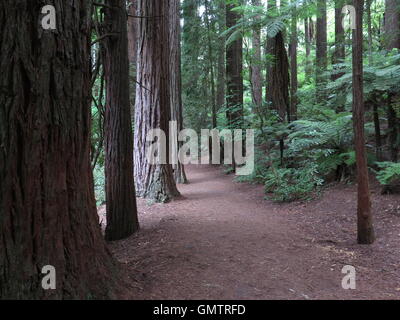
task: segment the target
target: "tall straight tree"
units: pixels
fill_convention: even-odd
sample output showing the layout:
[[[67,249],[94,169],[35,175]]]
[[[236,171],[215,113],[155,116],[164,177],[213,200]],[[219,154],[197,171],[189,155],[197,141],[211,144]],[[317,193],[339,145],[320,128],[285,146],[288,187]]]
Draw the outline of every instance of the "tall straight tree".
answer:
[[[304,19],[304,24],[305,30],[304,28],[305,39],[305,43],[306,63],[305,67],[306,81],[310,81],[309,79],[311,78],[312,74],[310,57],[311,53],[311,39],[312,35],[311,32],[311,28],[313,24],[310,20],[312,19],[308,17]]]
[[[180,14],[180,0],[170,0],[169,11],[169,22],[170,20],[169,36],[170,58],[169,56],[170,74],[170,90],[171,112],[171,120],[176,121],[177,127],[177,131],[180,132],[183,128],[183,115],[182,92],[181,65],[181,37]],[[174,174],[176,183],[188,183],[183,164],[179,163],[173,166]],[[175,146],[179,146],[178,136],[169,138],[175,139]],[[178,150],[174,150],[177,156]]]
[[[140,19],[137,14],[138,0],[128,0],[128,54],[130,67],[129,72],[129,80],[130,88],[129,86],[130,98],[131,111],[132,119],[132,123],[134,123],[134,117],[135,95],[135,91],[137,79],[136,75],[137,59],[138,29],[138,19]]]
[[[385,18],[384,31],[385,29],[384,40],[386,49],[391,50],[395,48],[400,49],[400,4],[398,0],[385,0]]]
[[[252,38],[253,54],[251,61],[250,72],[251,70],[252,100],[258,114],[261,114],[262,102],[262,88],[261,55],[261,27],[259,23],[260,19],[260,15],[256,15],[254,19],[255,25],[252,32],[253,34]],[[262,5],[260,0],[252,0],[252,5],[256,7],[256,11]]]
[[[166,135],[166,146],[165,155],[169,156],[169,121],[171,117],[170,84],[170,74],[169,57],[170,53],[169,36],[169,1],[151,0],[141,0],[139,3],[138,14],[144,18],[140,19],[139,30],[138,64],[137,77],[139,83],[136,90],[135,119],[135,138],[134,142],[135,150],[134,157],[136,190],[138,196],[159,202],[166,202],[179,195],[176,185],[171,164],[152,164],[147,157],[151,146],[146,140],[150,131],[154,129],[161,129]]]
[[[107,29],[106,34],[115,34],[104,39],[104,65],[106,85],[105,141],[105,174],[107,218],[106,239],[110,241],[123,239],[133,234],[139,227],[138,223],[133,168],[133,135],[132,131],[129,86],[129,70],[127,24],[127,17],[125,0],[106,0],[104,23]]]
[[[69,298],[80,299],[109,297],[113,284],[110,280],[116,268],[103,240],[96,210],[90,160],[90,106],[91,76],[90,67],[91,1],[87,0],[74,1],[74,5],[65,0],[53,0],[53,4],[58,9],[56,31],[44,30],[37,24],[43,1],[37,0],[19,2],[17,7],[15,0],[2,0],[0,4],[0,74],[0,275],[0,299],[56,299]],[[52,265],[56,270],[56,289],[44,291],[42,287],[42,267]]]
[[[236,39],[229,44],[226,50],[226,65],[227,95],[226,99],[227,111],[227,118],[230,126],[238,128],[242,127],[243,117],[243,77],[242,73],[243,67],[243,39],[240,34]],[[240,14],[233,10],[240,4],[240,0],[232,1],[226,4],[226,19],[227,29],[228,29],[234,26],[239,22]]]
[[[218,0],[218,9],[217,13],[218,19],[218,33],[219,37],[218,48],[217,77],[216,105],[218,111],[224,106],[225,102],[225,89],[226,85],[225,80],[226,69],[225,64],[225,58],[226,54],[225,49],[225,38],[223,34],[226,28],[226,21],[225,16],[226,18],[225,0]]]
[[[211,117],[211,126],[213,129],[217,127],[217,119],[216,100],[215,79],[214,56],[213,51],[212,34],[216,32],[212,29],[211,12],[211,4],[209,0],[204,0],[204,4],[205,10],[204,15],[204,19],[207,31],[207,45],[208,43],[207,49],[209,68],[209,79],[211,91],[210,97],[212,110],[211,111],[212,116]]]
[[[353,118],[355,138],[355,144],[357,168],[358,196],[358,207],[357,211],[358,221],[358,244],[372,244],[375,239],[373,226],[371,205],[368,170],[365,145],[365,136],[364,129],[365,119],[363,83],[363,18],[364,0],[354,0],[354,4],[356,11],[356,28],[353,32],[353,46],[352,50],[353,64]]]
[[[387,6],[385,7],[384,40],[385,48],[389,51],[396,48],[400,50],[400,5],[397,0],[386,0],[385,5]],[[398,141],[400,132],[399,121],[396,112],[393,107],[392,104],[395,99],[396,94],[391,93],[389,96],[387,112],[389,132],[389,143],[390,147],[391,161],[396,162],[398,161],[399,145]]]
[[[275,43],[274,38],[267,35],[267,38],[265,44],[266,66],[266,87],[265,98],[267,103],[271,104],[272,102],[272,98],[270,85],[271,83],[270,79],[272,74],[272,66],[274,62],[274,55],[273,57],[274,45]],[[276,4],[276,0],[269,0],[267,4],[267,10],[268,16],[272,17],[276,14],[277,8]]]
[[[290,58],[290,116],[289,121],[297,119],[297,101],[298,79],[298,74],[297,51],[298,44],[297,21],[297,13],[296,2],[292,0],[292,14],[291,21],[290,44],[289,48],[290,48],[289,52]]]
[[[327,81],[325,73],[327,69],[327,5],[326,0],[317,0],[317,13],[316,36],[316,95],[318,103],[322,104],[326,101],[325,90],[326,83]]]
[[[342,21],[342,9],[344,4],[344,0],[335,0],[335,47],[334,52],[332,58],[332,64],[335,65],[343,63],[345,60],[345,34]],[[339,72],[341,68],[336,66],[335,71],[332,75],[332,81],[337,79],[344,75],[344,72]]]

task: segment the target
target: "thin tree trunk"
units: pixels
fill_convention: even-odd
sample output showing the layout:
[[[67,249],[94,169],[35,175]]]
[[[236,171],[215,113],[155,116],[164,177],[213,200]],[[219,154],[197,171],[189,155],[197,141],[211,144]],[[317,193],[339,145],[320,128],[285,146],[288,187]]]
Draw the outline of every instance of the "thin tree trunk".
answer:
[[[372,21],[371,10],[372,0],[366,0],[366,6],[367,18],[368,38],[368,51],[369,65],[371,66],[373,63],[373,55],[372,57],[373,51],[373,44],[372,25]]]
[[[252,42],[254,54],[253,55],[251,61],[252,62],[250,67],[251,71],[252,100],[256,110],[257,110],[257,113],[261,115],[262,103],[262,81],[261,64],[262,60],[261,55],[261,29],[260,25],[256,25],[253,29],[253,35]],[[257,7],[259,7],[262,5],[260,0],[252,0],[252,4]],[[261,16],[257,15],[255,18],[255,22],[259,22]]]
[[[128,54],[130,66],[129,67],[129,80],[130,88],[129,86],[132,123],[134,123],[135,103],[135,93],[137,78],[136,74],[137,66],[137,55],[138,33],[138,16],[137,12],[138,0],[128,0],[129,7],[128,8]]]
[[[212,43],[211,34],[212,32],[210,24],[210,9],[208,0],[205,0],[205,22],[207,30],[208,51],[208,55],[210,74],[211,95],[212,117],[212,127],[213,129],[217,127],[217,121],[216,100],[215,83],[214,68],[213,47]]]
[[[334,81],[345,74],[339,70],[343,67],[338,67],[334,65],[340,64],[345,62],[345,34],[342,22],[342,9],[344,4],[344,0],[335,0],[335,49],[333,55],[332,63],[334,66],[334,71],[332,75],[332,80]]]
[[[326,94],[325,89],[327,80],[325,73],[327,69],[327,9],[326,0],[317,0],[317,16],[316,39],[316,92],[317,102],[320,104],[325,104],[326,100]]]
[[[91,81],[90,62],[91,2],[87,0],[74,1],[74,7],[68,1],[56,0],[52,2],[61,14],[57,15],[57,32],[43,30],[38,24],[39,10],[43,2],[38,0],[16,2],[12,0],[1,0],[0,5],[0,75],[0,262],[0,299],[71,299],[106,298],[112,295],[116,268],[102,236],[95,204],[92,173],[90,163],[90,101]],[[56,273],[56,290],[42,290],[42,268],[47,265],[55,266]]]
[[[354,5],[356,9],[356,28],[353,32],[353,117],[355,137],[355,144],[357,168],[358,196],[358,209],[357,213],[358,219],[358,244],[372,244],[375,239],[372,218],[371,202],[370,195],[368,169],[365,146],[365,137],[364,128],[365,118],[363,88],[363,32],[362,28],[363,24],[363,14],[364,0],[354,0]]]
[[[298,73],[297,56],[297,49],[298,43],[297,36],[298,38],[297,31],[297,10],[294,3],[293,3],[291,27],[291,32],[290,55],[290,82],[291,80],[290,87],[290,113],[289,122],[297,119],[297,98],[298,82],[298,78],[297,71]]]
[[[171,164],[161,164],[151,165],[147,158],[147,153],[150,147],[146,141],[147,133],[153,129],[161,129],[166,135],[166,155],[169,156],[169,121],[171,117],[171,112],[169,88],[170,82],[169,51],[169,5],[168,1],[150,0],[140,0],[138,14],[145,17],[155,17],[150,19],[140,19],[139,30],[138,69],[138,83],[136,93],[135,118],[135,150],[134,157],[136,190],[138,196],[159,202],[166,202],[178,196],[179,192],[176,187]]]
[[[219,110],[224,106],[225,102],[225,74],[226,70],[225,65],[225,54],[226,56],[225,47],[225,37],[221,35],[225,31],[226,27],[225,15],[226,11],[225,6],[225,0],[219,0],[218,13],[219,35],[218,56],[217,79],[217,91],[216,95],[217,103],[217,110]]]
[[[265,45],[265,53],[267,57],[266,66],[266,87],[265,98],[267,103],[271,105],[272,103],[272,98],[270,85],[271,83],[270,79],[272,74],[272,67],[274,63],[274,56],[273,58],[274,46],[275,42],[273,37],[271,37],[267,36],[267,39]],[[271,13],[272,10],[276,10],[276,0],[269,0],[267,6],[267,12]],[[272,106],[269,107],[273,108]]]
[[[106,240],[111,241],[125,239],[139,229],[138,223],[133,170],[133,138],[132,131],[129,86],[129,71],[127,25],[127,20],[125,0],[107,0],[106,4],[112,8],[105,8],[105,15],[104,24],[110,29],[105,32],[119,35],[108,37],[103,41],[104,47],[104,62],[106,89],[105,139],[105,166],[107,219]]]
[[[305,69],[306,77],[306,81],[310,81],[308,80],[310,79],[312,74],[310,58],[311,50],[311,38],[310,29],[309,18],[305,18],[304,20],[305,30],[304,29],[305,35],[305,41],[306,61]]]

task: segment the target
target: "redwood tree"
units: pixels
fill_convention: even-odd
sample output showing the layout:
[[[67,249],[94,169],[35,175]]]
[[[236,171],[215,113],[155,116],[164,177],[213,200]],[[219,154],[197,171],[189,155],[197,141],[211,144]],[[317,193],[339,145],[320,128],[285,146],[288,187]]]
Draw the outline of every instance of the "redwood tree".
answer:
[[[181,37],[180,14],[180,0],[170,0],[169,9],[169,19],[170,23],[169,32],[169,44],[170,52],[169,50],[170,80],[170,91],[171,113],[171,120],[177,122],[177,131],[180,132],[183,128],[183,115],[182,92],[181,65]],[[183,164],[179,163],[173,166],[174,176],[176,183],[188,183]],[[183,144],[178,141],[176,141],[177,146]]]
[[[385,31],[384,36],[384,40],[385,48],[389,51],[396,48],[400,50],[400,5],[397,0],[386,0],[385,5],[386,5],[385,12],[385,22],[384,27]],[[398,162],[399,142],[398,143],[400,129],[399,124],[399,120],[395,111],[392,104],[398,94],[390,93],[388,100],[388,107],[387,112],[389,132],[389,137],[390,153],[391,161]]]
[[[317,102],[323,104],[326,100],[325,90],[326,82],[326,77],[325,73],[327,69],[327,5],[326,0],[317,0],[317,13],[316,36],[316,88]]]
[[[262,83],[261,60],[261,26],[258,24],[253,27],[252,34],[253,32],[252,40],[253,50],[254,52],[252,58],[250,67],[251,75],[252,97],[253,103],[258,114],[261,114],[262,102]],[[261,0],[252,0],[252,5],[257,7],[261,7]],[[260,15],[256,15],[254,19],[257,24],[260,20]]]
[[[123,239],[133,234],[139,227],[138,223],[133,170],[133,136],[131,122],[130,97],[129,90],[129,68],[128,51],[127,18],[125,0],[107,0],[106,3],[104,24],[107,29],[105,34],[111,34],[103,40],[104,48],[104,63],[106,86],[105,140],[105,166],[107,221],[106,239],[110,241]]]
[[[358,195],[358,209],[357,213],[358,219],[358,242],[361,244],[372,244],[375,239],[372,218],[371,203],[369,185],[368,167],[366,155],[364,126],[365,122],[364,98],[363,89],[363,12],[364,0],[354,0],[354,5],[356,9],[356,28],[353,32],[353,47],[352,51],[353,61],[353,117],[355,137],[355,142],[357,169]]]
[[[242,50],[243,40],[242,36],[239,36],[229,44],[226,50],[226,71],[227,93],[226,101],[227,107],[227,116],[229,124],[233,127],[240,127],[243,120],[243,77],[242,73],[243,67],[243,52]],[[228,29],[234,26],[239,22],[240,16],[237,12],[232,10],[238,5],[239,1],[231,2],[226,4],[226,23]]]
[[[89,0],[74,1],[73,7],[69,1],[59,0],[51,1],[57,9],[57,31],[44,30],[38,24],[43,0],[22,1],[2,0],[0,4],[0,214],[0,298],[32,299],[53,298],[105,298],[110,296],[112,284],[110,279],[115,267],[101,234],[95,203],[89,153],[91,84],[90,62],[91,4]],[[56,290],[44,291],[41,286],[41,269],[49,264],[56,268]]]
[[[169,55],[170,51],[169,40],[169,1],[151,0],[140,0],[138,6],[138,14],[144,18],[140,19],[139,28],[138,67],[137,73],[138,83],[136,91],[135,118],[135,138],[134,142],[135,150],[134,157],[136,190],[138,196],[150,199],[159,202],[166,202],[179,195],[173,175],[172,165],[168,164],[159,164],[153,165],[148,161],[147,156],[149,145],[146,141],[147,133],[153,129],[162,129],[166,135],[166,154],[169,154],[168,150],[169,140],[168,134],[171,115],[170,96],[169,90],[170,82],[170,76]]]

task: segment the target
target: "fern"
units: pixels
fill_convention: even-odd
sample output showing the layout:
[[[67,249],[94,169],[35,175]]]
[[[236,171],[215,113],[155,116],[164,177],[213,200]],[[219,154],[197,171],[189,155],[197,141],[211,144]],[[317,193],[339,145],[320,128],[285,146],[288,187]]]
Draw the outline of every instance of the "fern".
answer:
[[[379,182],[383,185],[388,185],[400,179],[400,163],[386,162],[378,162],[377,164],[380,169],[381,167],[381,169],[377,174],[377,178]]]

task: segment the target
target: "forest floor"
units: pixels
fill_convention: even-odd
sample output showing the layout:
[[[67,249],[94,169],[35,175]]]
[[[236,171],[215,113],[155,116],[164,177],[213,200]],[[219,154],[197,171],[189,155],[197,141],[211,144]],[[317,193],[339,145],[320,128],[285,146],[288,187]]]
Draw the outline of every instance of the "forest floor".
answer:
[[[400,196],[381,196],[379,186],[373,186],[373,201],[377,242],[370,246],[356,245],[356,189],[354,185],[337,184],[327,187],[321,197],[315,201],[286,204],[277,204],[264,199],[263,186],[233,182],[233,175],[224,175],[218,167],[193,165],[186,168],[190,184],[179,186],[182,198],[167,204],[150,204],[139,198],[138,203],[141,231],[128,239],[109,245],[115,256],[123,265],[131,280],[130,298],[139,299],[400,299]],[[345,264],[356,267],[357,290],[343,290],[341,284],[344,276],[341,272]],[[99,212],[104,220],[104,207]]]

